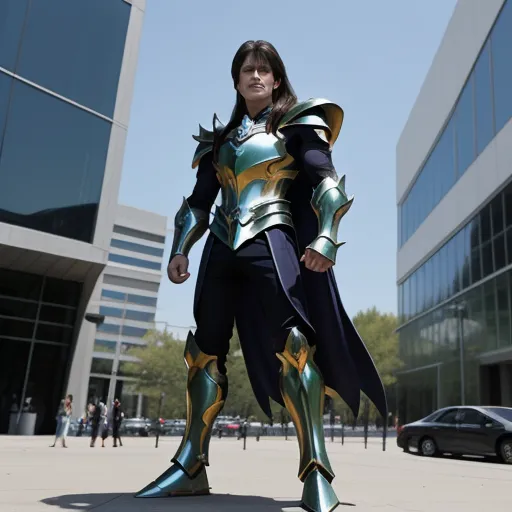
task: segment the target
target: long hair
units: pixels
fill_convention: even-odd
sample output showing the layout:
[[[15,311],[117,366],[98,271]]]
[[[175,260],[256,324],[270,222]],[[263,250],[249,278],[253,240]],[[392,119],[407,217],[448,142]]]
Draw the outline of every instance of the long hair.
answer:
[[[273,108],[268,118],[266,126],[267,133],[276,133],[280,120],[290,109],[297,102],[297,98],[289,81],[285,66],[279,54],[273,45],[267,41],[259,40],[255,41],[249,40],[242,44],[236,53],[232,62],[231,73],[235,89],[238,85],[241,69],[247,57],[252,54],[258,60],[268,63],[276,81],[280,81],[279,87],[273,90],[272,97]],[[237,89],[235,105],[230,119],[228,123],[219,135],[215,137],[214,148],[214,160],[217,160],[219,149],[228,133],[242,122],[243,117],[248,113],[245,100]]]

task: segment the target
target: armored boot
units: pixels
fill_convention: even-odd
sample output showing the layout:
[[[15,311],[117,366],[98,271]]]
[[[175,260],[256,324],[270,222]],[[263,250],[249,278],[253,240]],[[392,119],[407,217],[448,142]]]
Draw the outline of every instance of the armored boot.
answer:
[[[227,393],[227,378],[219,373],[217,367],[217,357],[204,354],[197,345],[193,335],[189,331],[185,351],[185,359],[188,369],[187,394],[187,420],[185,433],[179,448],[171,461],[173,465],[153,482],[140,491],[136,496],[140,498],[153,497],[198,495],[209,494],[209,486],[205,466],[209,466],[208,459],[209,443],[214,422],[223,407]]]
[[[300,449],[300,464],[298,476],[304,485],[301,503],[302,508],[310,512],[329,512],[333,510],[339,505],[339,501],[331,485],[334,475],[326,453],[323,423],[323,414],[325,394],[325,388],[322,375],[313,360],[313,350],[309,347],[306,339],[295,327],[289,334],[284,351],[276,355],[282,361],[281,376],[281,393],[296,430]]]

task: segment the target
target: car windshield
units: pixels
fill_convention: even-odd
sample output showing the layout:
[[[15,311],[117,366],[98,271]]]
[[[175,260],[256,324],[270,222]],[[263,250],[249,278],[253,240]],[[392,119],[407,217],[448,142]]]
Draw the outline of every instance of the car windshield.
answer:
[[[512,408],[487,407],[489,408],[485,408],[485,411],[486,410],[500,416],[505,419],[512,422]]]
[[[432,413],[426,417],[421,420],[421,421],[425,422],[429,422],[433,421],[436,417],[440,415],[440,411],[439,410]]]

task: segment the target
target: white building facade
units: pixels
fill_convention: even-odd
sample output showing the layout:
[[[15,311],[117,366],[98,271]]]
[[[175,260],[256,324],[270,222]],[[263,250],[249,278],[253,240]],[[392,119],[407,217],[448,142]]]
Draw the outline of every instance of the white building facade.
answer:
[[[77,405],[83,411],[85,398],[93,401],[99,399],[109,403],[115,398],[120,399],[126,417],[140,417],[145,414],[144,397],[135,390],[136,372],[132,371],[137,360],[132,354],[133,350],[145,346],[144,336],[149,329],[154,329],[158,295],[162,275],[163,261],[166,237],[167,218],[159,215],[123,205],[119,205],[112,236],[107,266],[100,277],[87,309],[88,313],[98,314],[105,318],[103,323],[94,328],[88,344],[89,355],[84,362],[84,370],[89,370],[89,378],[81,380],[82,388],[80,394],[82,401]],[[91,330],[85,323],[84,327],[90,334]]]
[[[64,393],[81,394],[81,379],[90,371],[83,368],[89,333],[81,328],[86,308],[97,281],[108,261],[118,197],[124,151],[146,0],[84,0],[80,2],[57,0],[42,2],[23,0],[1,0],[0,5],[0,434],[8,431],[12,412],[19,410],[31,398],[30,411],[36,415],[35,433],[47,434],[54,432],[56,409]]]
[[[400,350],[405,366],[400,373],[398,387],[398,406],[401,422],[418,419],[439,407],[460,404],[487,404],[512,406],[512,337],[511,333],[512,233],[512,0],[459,0],[397,146],[397,180],[398,236],[397,272]]]

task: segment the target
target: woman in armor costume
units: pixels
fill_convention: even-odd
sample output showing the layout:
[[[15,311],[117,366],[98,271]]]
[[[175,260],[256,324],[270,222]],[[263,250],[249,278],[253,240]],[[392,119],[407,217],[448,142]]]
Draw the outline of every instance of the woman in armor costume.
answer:
[[[319,98],[298,103],[276,48],[266,41],[247,41],[236,51],[231,70],[236,93],[236,103],[229,123],[224,127],[214,115],[212,132],[201,127],[192,166],[198,168],[196,185],[175,216],[175,236],[167,272],[171,281],[178,284],[188,279],[188,254],[194,243],[210,230],[202,255],[194,300],[195,334],[189,333],[184,356],[188,368],[186,432],[170,468],[137,494],[137,498],[209,494],[206,470],[210,437],[214,421],[222,409],[228,393],[227,355],[235,321],[253,391],[262,409],[271,418],[269,397],[286,407],[295,425],[300,449],[299,477],[304,484],[301,506],[307,511],[326,512],[333,510],[340,504],[331,484],[334,474],[326,453],[323,428],[324,394],[339,394],[357,415],[361,389],[375,404],[382,415],[388,414],[384,389],[371,357],[342,306],[333,272],[337,249],[344,243],[337,240],[338,224],[354,200],[346,195],[344,177],[338,179],[330,154],[342,126],[343,111],[337,104]],[[209,213],[220,190],[222,201],[209,224]]]

